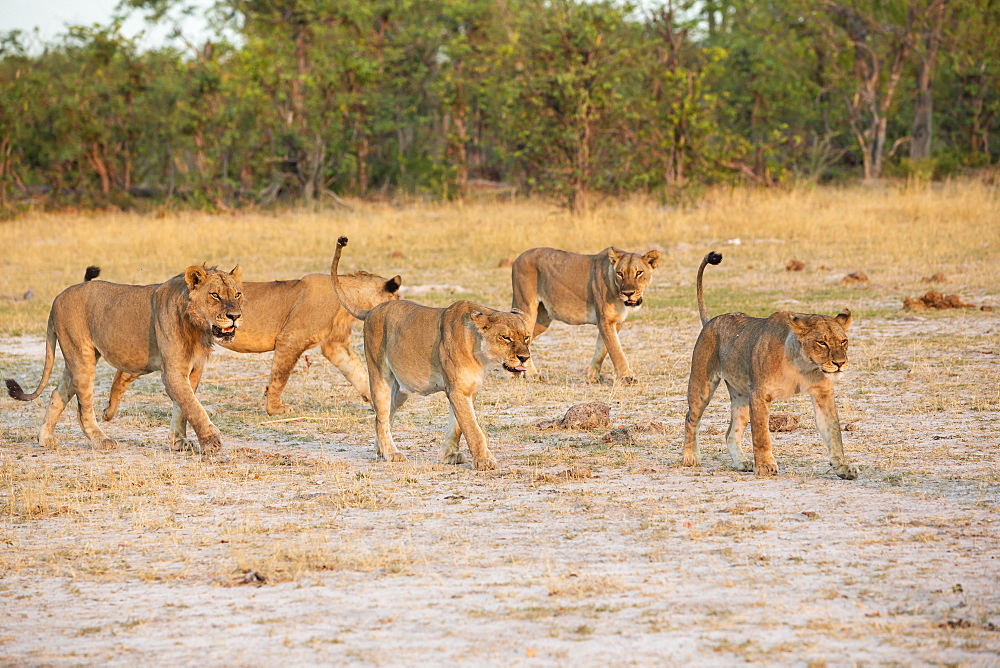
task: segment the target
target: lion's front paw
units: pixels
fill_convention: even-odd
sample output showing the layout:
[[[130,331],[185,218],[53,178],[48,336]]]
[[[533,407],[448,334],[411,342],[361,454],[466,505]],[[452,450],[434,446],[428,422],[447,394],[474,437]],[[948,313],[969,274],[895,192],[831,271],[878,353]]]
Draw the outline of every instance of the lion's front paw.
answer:
[[[464,454],[456,451],[456,452],[449,453],[444,456],[443,460],[445,464],[456,465],[464,464],[466,461]]]
[[[105,408],[102,414],[103,421],[107,422],[112,421],[116,413],[116,411],[109,406]]]
[[[843,464],[835,468],[835,472],[840,479],[853,480],[857,478],[859,473],[859,470],[857,466],[853,464]]]
[[[194,442],[185,437],[179,437],[171,436],[169,443],[169,447],[171,450],[185,452],[196,452],[197,448]]]
[[[495,470],[497,467],[497,461],[493,455],[486,456],[488,457],[475,460],[475,469],[483,471],[490,470]]]
[[[279,415],[291,412],[291,407],[281,401],[273,403],[269,402],[266,407],[266,412],[270,415]]]
[[[757,476],[773,476],[778,474],[778,467],[776,461],[772,458],[768,458],[756,463],[755,461],[754,470]]]
[[[753,472],[755,468],[753,462],[749,460],[742,460],[744,461],[734,463],[736,470],[740,472]]]
[[[623,385],[634,385],[638,383],[637,379],[633,376],[627,376],[619,378],[618,382]]]
[[[39,446],[45,448],[58,448],[58,442],[54,435],[50,434],[39,435]]]
[[[214,433],[204,438],[199,438],[199,445],[198,452],[201,454],[214,454],[220,451],[222,446],[220,433]]]
[[[397,452],[390,453],[386,458],[387,461],[393,463],[404,463],[408,461],[408,458],[401,452]]]
[[[118,442],[110,438],[106,437],[98,440],[94,442],[94,448],[101,451],[108,451],[117,449],[119,445]]]
[[[695,467],[699,465],[699,460],[698,456],[693,453],[684,452],[682,459],[682,465],[686,467]]]

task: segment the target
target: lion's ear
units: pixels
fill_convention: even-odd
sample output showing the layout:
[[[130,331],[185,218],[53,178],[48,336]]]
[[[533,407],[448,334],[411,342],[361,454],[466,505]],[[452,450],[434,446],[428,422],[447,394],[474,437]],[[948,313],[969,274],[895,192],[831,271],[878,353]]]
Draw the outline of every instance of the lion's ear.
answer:
[[[643,259],[650,267],[655,269],[659,265],[661,258],[661,252],[658,250],[649,250],[643,257]]]
[[[835,318],[844,330],[848,330],[853,321],[853,317],[851,312],[849,309],[845,308],[842,312],[835,317]]]
[[[617,264],[620,258],[620,253],[613,247],[609,247],[607,250],[608,257],[612,264]]]
[[[394,293],[399,290],[402,282],[401,276],[397,275],[387,281],[385,285],[386,291],[390,293]]]
[[[796,315],[791,315],[789,322],[792,329],[797,335],[805,335],[812,327],[808,317],[803,317]]]
[[[207,272],[204,267],[196,266],[189,266],[185,272],[185,281],[189,290],[193,291],[207,279]]]
[[[234,280],[238,282],[242,281],[242,269],[240,265],[236,265],[230,273]]]

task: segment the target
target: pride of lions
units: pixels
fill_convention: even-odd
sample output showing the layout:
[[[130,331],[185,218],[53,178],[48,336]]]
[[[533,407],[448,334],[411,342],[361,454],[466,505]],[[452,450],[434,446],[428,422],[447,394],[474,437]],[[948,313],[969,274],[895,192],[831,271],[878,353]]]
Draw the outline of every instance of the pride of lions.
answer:
[[[337,268],[348,237],[340,237],[329,274],[311,274],[296,280],[244,284],[239,265],[230,272],[196,265],[162,284],[139,286],[98,281],[99,268],[88,268],[83,282],[65,289],[54,299],[48,320],[44,369],[38,386],[30,395],[13,379],[5,380],[10,397],[31,402],[44,391],[53,370],[57,342],[66,363],[59,385],[52,392],[38,438],[40,446],[55,446],[54,426],[69,400],[77,397],[80,427],[96,449],[116,447],[96,421],[93,401],[96,362],[102,357],[117,370],[103,417],[111,421],[129,384],[142,375],[159,371],[172,405],[169,446],[211,455],[221,448],[221,435],[194,394],[214,343],[238,352],[275,352],[265,395],[267,413],[276,414],[290,410],[280,399],[292,369],[303,352],[316,345],[374,408],[377,457],[394,462],[407,461],[392,440],[391,421],[410,395],[445,392],[450,406],[442,453],[445,464],[464,464],[459,441],[464,434],[476,470],[496,469],[497,461],[475,416],[474,402],[489,367],[497,365],[516,377],[540,378],[528,345],[554,321],[597,325],[598,334],[587,378],[599,382],[603,361],[610,355],[618,383],[636,382],[618,336],[629,309],[640,306],[661,252],[631,253],[610,247],[592,256],[543,247],[526,250],[512,264],[512,310],[500,311],[464,300],[440,309],[400,299],[401,277],[386,278],[365,272],[341,276]],[[711,251],[698,268],[696,291],[702,330],[693,349],[682,457],[683,466],[699,465],[698,424],[719,382],[725,381],[731,400],[731,419],[726,435],[727,449],[737,470],[772,476],[778,472],[768,429],[770,403],[805,391],[814,402],[817,427],[827,447],[834,472],[842,479],[856,479],[859,470],[845,458],[831,378],[845,367],[852,314],[846,309],[836,316],[777,312],[764,319],[733,312],[710,318],[704,303],[703,276],[707,264],[718,265],[723,256]],[[363,320],[365,363],[364,368],[349,346],[351,318]],[[753,462],[744,456],[739,443],[748,423],[752,431]],[[197,443],[187,439],[188,422],[195,432]]]

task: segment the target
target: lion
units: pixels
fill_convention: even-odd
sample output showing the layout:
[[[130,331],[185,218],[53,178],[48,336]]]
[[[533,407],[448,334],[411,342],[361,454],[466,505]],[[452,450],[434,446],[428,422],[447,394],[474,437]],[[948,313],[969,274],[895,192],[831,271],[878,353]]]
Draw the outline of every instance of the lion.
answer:
[[[595,352],[587,373],[588,382],[600,382],[601,367],[606,356],[610,355],[619,382],[630,384],[635,382],[634,373],[622,349],[618,334],[628,314],[628,309],[640,307],[652,272],[660,263],[661,251],[651,250],[644,254],[630,253],[610,247],[595,255],[578,254],[550,248],[534,248],[524,252],[516,258],[512,266],[513,308],[524,312],[533,340],[545,331],[554,319],[573,325],[592,324],[599,326]],[[528,360],[526,376],[536,378],[540,376],[532,361]]]
[[[340,305],[330,274],[313,273],[296,280],[242,283],[247,304],[244,310],[245,321],[231,341],[220,342],[221,346],[238,353],[258,353],[274,351],[270,376],[265,392],[265,410],[270,415],[287,413],[292,409],[280,399],[291,374],[301,355],[314,346],[319,346],[323,354],[347,379],[365,401],[371,403],[367,372],[350,345],[351,326],[355,319]],[[398,299],[402,279],[398,275],[389,279],[363,271],[339,277],[354,304],[368,309],[384,301]],[[103,418],[107,421],[112,419],[127,388],[136,377],[119,371],[114,379]]]
[[[449,402],[449,419],[443,451],[443,462],[460,465],[467,460],[459,451],[460,439],[464,433],[476,470],[494,470],[498,464],[489,449],[488,440],[475,415],[474,401],[482,385],[487,366],[498,364],[511,374],[522,374],[530,358],[528,329],[522,314],[501,312],[466,301],[459,301],[446,308],[433,308],[405,300],[384,302],[366,310],[357,309],[341,286],[336,269],[348,237],[340,237],[334,259],[334,283],[341,302],[354,317],[364,321],[364,344],[372,402],[376,415],[376,450],[378,458],[403,463],[408,459],[394,445],[390,424],[396,412],[411,395],[445,392]]]
[[[831,378],[842,372],[848,360],[848,330],[852,322],[852,314],[847,308],[836,316],[776,312],[766,318],[754,318],[741,313],[723,314],[709,320],[704,300],[702,281],[706,264],[718,265],[723,257],[711,251],[703,260],[697,273],[697,299],[703,328],[694,347],[688,390],[688,410],[685,421],[683,466],[698,466],[700,458],[697,430],[701,417],[720,381],[725,380],[731,399],[731,419],[726,436],[727,448],[735,467],[741,471],[755,471],[757,475],[774,475],[779,471],[772,452],[769,430],[770,402],[788,398],[801,392],[808,392],[813,400],[817,427],[828,449],[832,467],[839,478],[853,480],[858,476],[858,468],[846,460]],[[741,452],[740,442],[748,421],[751,426],[754,460],[750,463]]]
[[[214,342],[230,343],[242,321],[244,298],[239,265],[227,273],[214,268],[191,266],[183,273],[162,284],[138,286],[90,280],[99,275],[99,268],[88,268],[84,282],[66,288],[53,301],[47,325],[45,367],[36,391],[26,395],[15,379],[6,380],[9,396],[20,401],[32,401],[40,395],[51,377],[57,341],[65,359],[63,378],[52,394],[39,434],[39,446],[55,447],[54,427],[67,402],[77,396],[79,424],[95,448],[110,449],[118,445],[99,428],[94,412],[93,401],[96,361],[102,357],[119,371],[135,377],[160,370],[164,386],[173,403],[169,441],[171,449],[189,449],[205,454],[217,452],[221,446],[221,434],[195,396],[204,365]],[[186,438],[188,421],[198,437],[197,447]]]

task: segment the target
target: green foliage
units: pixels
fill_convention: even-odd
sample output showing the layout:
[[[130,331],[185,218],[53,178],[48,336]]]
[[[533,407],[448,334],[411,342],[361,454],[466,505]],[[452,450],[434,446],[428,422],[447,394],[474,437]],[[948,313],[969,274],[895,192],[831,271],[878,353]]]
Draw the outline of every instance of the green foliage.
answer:
[[[939,0],[860,1],[746,0],[706,3],[685,0],[659,5],[574,0],[217,0],[212,10],[219,33],[205,44],[142,50],[121,32],[119,17],[105,26],[73,27],[39,52],[30,51],[21,33],[0,34],[0,211],[7,215],[30,203],[141,207],[147,201],[212,210],[282,201],[314,201],[329,195],[379,196],[399,192],[445,199],[462,197],[477,179],[510,182],[522,192],[549,195],[576,211],[598,198],[645,191],[672,202],[688,202],[709,184],[737,180],[769,185],[792,179],[820,181],[877,173],[885,160],[887,177],[940,178],[997,162],[1000,113],[1000,39],[991,27],[1000,21],[1000,8],[990,0],[950,3],[938,14]],[[900,154],[914,125],[917,73],[932,63],[933,126],[931,157],[912,164]],[[126,0],[118,8],[159,22],[191,10],[183,0]]]

